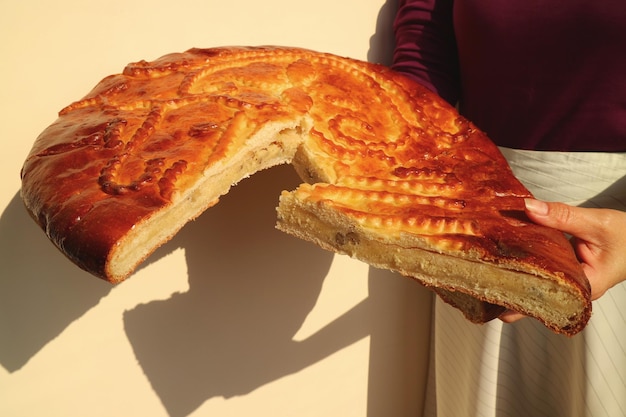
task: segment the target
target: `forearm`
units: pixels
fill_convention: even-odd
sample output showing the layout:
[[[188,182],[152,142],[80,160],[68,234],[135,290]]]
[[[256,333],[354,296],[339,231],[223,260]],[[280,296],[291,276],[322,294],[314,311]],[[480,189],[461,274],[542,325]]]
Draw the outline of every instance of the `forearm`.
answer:
[[[408,75],[437,93],[449,102],[455,104],[459,96],[459,76],[457,52],[454,34],[452,10],[452,0],[400,0],[394,26],[396,45],[394,52],[392,68]]]

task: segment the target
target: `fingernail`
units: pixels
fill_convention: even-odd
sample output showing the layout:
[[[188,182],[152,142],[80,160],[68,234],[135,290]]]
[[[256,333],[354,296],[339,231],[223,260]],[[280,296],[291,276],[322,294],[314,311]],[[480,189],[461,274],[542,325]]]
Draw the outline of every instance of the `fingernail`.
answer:
[[[542,201],[526,198],[525,201],[525,206],[528,211],[541,216],[547,216],[549,209],[548,204]]]

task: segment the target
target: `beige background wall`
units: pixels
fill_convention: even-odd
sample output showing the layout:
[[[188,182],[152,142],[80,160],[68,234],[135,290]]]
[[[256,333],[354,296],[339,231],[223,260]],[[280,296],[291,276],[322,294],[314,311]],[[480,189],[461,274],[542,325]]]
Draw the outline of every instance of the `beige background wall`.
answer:
[[[28,217],[19,200],[19,169],[36,136],[56,118],[56,111],[87,93],[104,76],[121,71],[128,62],[159,57],[166,53],[197,47],[273,44],[298,46],[385,63],[389,57],[395,0],[318,0],[312,3],[289,0],[190,1],[83,0],[23,1],[0,2],[0,145],[0,416],[171,416],[418,416],[421,408],[428,342],[430,295],[412,281],[324,251],[274,230],[275,208],[280,190],[294,187],[299,182],[289,166],[276,168],[240,183],[230,194],[151,257],[130,280],[114,287],[79,270],[65,259]]]

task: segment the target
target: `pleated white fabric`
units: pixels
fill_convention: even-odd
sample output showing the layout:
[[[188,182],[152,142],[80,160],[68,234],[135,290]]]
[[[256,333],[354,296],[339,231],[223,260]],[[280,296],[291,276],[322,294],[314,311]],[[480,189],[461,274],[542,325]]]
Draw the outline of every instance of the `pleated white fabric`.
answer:
[[[584,331],[573,337],[554,334],[534,319],[525,319],[513,324],[504,324],[498,319],[484,325],[475,325],[466,321],[459,312],[439,300],[435,304],[428,387],[424,417],[455,417],[465,416],[488,417],[605,417],[626,416],[626,287],[624,283],[613,288],[593,304],[592,320]],[[538,152],[502,149],[515,174],[537,198],[548,201],[560,201],[575,205],[612,208],[626,210],[626,154]]]

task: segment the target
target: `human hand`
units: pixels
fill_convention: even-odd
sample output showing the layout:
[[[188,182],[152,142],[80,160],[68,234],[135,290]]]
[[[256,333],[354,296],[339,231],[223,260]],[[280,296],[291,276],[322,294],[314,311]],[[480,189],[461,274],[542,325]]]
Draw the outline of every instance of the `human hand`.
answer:
[[[526,199],[526,213],[530,219],[539,224],[557,229],[573,236],[571,242],[585,274],[590,282],[592,291],[591,296],[592,300],[596,300],[612,287],[626,279],[626,212],[609,209],[583,208],[571,206],[561,203],[549,203],[531,199]],[[499,316],[502,321],[510,323],[518,320],[526,316],[513,311],[508,311]]]

